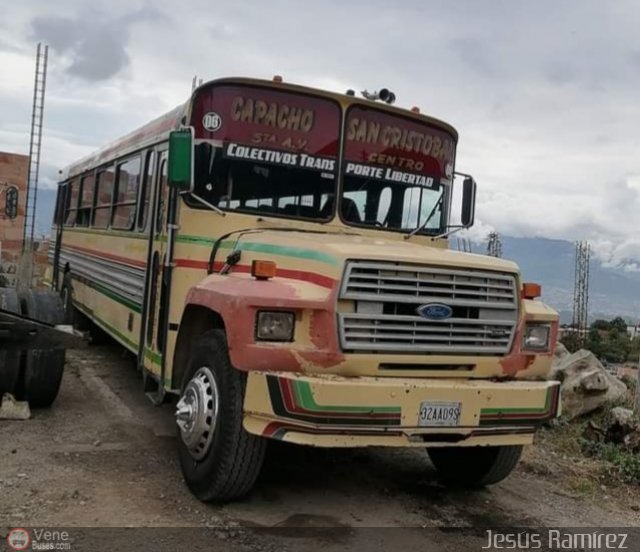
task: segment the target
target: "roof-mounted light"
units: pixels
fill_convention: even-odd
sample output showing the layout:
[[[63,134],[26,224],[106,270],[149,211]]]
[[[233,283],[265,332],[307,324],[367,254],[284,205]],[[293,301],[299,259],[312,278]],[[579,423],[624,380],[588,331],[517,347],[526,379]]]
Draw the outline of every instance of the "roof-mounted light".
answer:
[[[362,96],[367,99],[373,101],[380,100],[390,105],[396,101],[396,97],[394,93],[384,87],[378,91],[371,93],[366,90],[361,92]]]

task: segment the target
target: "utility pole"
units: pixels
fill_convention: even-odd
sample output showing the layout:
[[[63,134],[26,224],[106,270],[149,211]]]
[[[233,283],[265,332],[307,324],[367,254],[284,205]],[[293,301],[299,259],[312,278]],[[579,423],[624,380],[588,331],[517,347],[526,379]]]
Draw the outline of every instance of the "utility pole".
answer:
[[[501,258],[502,256],[502,244],[501,239],[499,233],[492,231],[488,236],[487,251],[487,255],[494,257]]]
[[[457,240],[457,250],[469,253],[471,252],[471,244],[469,239],[467,238],[462,238],[458,237]]]
[[[575,245],[575,266],[574,289],[573,317],[572,324],[573,329],[577,334],[577,340],[580,345],[584,345],[586,338],[588,327],[589,276],[590,264],[590,246],[588,242],[584,241],[578,241]]]

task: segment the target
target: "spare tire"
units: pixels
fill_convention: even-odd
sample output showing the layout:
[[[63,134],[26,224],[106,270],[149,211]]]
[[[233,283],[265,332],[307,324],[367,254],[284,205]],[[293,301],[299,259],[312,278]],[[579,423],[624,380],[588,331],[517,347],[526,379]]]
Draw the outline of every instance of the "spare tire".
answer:
[[[18,350],[0,350],[0,400],[5,393],[16,394],[20,371],[20,363],[22,351]],[[17,292],[14,288],[8,288],[0,287],[0,309],[15,313],[20,314],[20,305]]]
[[[45,350],[29,350],[25,352],[24,370],[19,387],[19,399],[28,401],[31,408],[40,408],[49,407],[54,401],[58,394],[63,376],[65,360],[65,349],[47,349]],[[22,314],[39,321],[51,324],[63,324],[65,320],[64,306],[58,294],[48,290],[29,290],[20,294],[20,299]]]

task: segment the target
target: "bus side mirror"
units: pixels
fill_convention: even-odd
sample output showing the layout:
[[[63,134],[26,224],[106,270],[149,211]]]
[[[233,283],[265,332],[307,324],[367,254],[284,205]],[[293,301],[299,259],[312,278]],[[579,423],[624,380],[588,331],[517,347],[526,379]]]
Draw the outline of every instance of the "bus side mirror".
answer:
[[[472,226],[474,222],[475,213],[476,191],[476,181],[471,177],[466,177],[463,182],[462,197],[461,220],[461,224],[464,228],[468,228]]]
[[[180,191],[190,192],[193,188],[193,128],[188,128],[170,132],[169,138],[168,175],[169,186],[177,188]]]

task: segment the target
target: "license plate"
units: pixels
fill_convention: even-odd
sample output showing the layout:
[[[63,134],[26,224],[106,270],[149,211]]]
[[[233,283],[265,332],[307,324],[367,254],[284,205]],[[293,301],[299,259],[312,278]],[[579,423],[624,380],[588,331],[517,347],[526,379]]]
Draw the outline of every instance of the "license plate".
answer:
[[[425,427],[445,427],[458,426],[460,422],[461,406],[461,402],[445,402],[423,401],[420,406],[418,417],[418,425]]]

